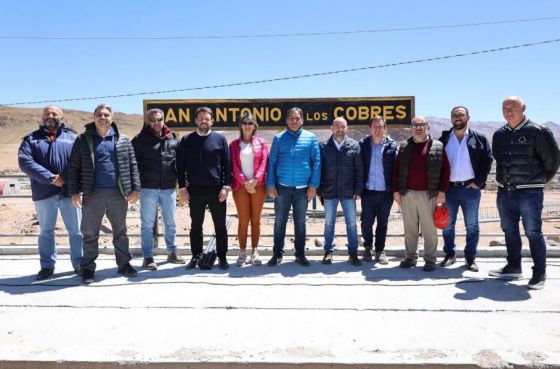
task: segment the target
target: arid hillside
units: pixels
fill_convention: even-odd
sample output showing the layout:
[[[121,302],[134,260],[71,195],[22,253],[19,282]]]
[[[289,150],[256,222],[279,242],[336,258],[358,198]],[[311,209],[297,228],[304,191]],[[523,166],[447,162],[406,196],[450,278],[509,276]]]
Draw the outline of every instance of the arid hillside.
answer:
[[[42,108],[17,108],[4,106],[0,106],[0,131],[2,132],[0,136],[0,144],[19,143],[21,137],[37,128],[42,119]],[[142,125],[143,119],[141,115],[135,114],[125,114],[117,112],[114,114],[115,120],[119,125],[118,127],[128,135],[132,135],[136,134]],[[64,120],[68,126],[73,128],[79,132],[83,131],[83,126],[93,120],[93,113],[81,111],[64,109]]]

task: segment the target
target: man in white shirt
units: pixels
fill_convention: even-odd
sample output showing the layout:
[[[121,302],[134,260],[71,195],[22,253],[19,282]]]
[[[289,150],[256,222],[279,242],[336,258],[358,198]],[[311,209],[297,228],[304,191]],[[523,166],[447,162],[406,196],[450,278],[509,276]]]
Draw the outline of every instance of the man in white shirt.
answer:
[[[445,204],[449,211],[449,225],[443,231],[445,259],[440,264],[445,267],[453,265],[456,261],[455,226],[458,210],[462,209],[466,230],[466,243],[464,251],[466,268],[477,273],[478,267],[475,261],[479,236],[479,229],[478,214],[481,195],[481,189],[485,187],[487,177],[493,160],[489,143],[484,135],[468,127],[469,115],[468,109],[462,105],[452,108],[451,115],[452,130],[442,132],[440,141],[444,144],[451,170],[449,187],[447,191]]]

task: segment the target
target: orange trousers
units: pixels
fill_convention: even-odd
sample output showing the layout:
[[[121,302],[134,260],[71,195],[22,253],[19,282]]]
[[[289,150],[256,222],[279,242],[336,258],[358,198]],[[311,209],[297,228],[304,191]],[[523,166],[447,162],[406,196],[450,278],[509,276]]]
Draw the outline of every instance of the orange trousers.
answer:
[[[240,249],[246,249],[249,223],[251,223],[251,243],[253,248],[257,248],[260,237],[260,219],[266,195],[266,189],[264,185],[256,186],[256,193],[252,194],[248,193],[244,186],[237,190],[233,190],[233,197],[237,210],[239,220],[238,231],[238,237]]]

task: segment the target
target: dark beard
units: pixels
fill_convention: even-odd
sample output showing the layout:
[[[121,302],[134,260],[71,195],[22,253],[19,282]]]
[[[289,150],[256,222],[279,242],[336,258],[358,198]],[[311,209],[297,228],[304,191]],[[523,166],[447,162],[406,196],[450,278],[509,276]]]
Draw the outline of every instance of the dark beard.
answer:
[[[467,124],[468,123],[462,123],[458,125],[454,123],[453,124],[454,129],[459,130],[461,130],[465,128]]]

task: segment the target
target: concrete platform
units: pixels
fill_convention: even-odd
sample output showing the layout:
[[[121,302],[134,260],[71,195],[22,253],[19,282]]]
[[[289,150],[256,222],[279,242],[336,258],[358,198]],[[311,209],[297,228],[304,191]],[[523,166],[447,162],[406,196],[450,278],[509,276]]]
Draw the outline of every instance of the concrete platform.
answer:
[[[95,284],[82,287],[79,277],[72,274],[68,256],[60,256],[54,278],[39,283],[33,280],[40,264],[35,256],[0,256],[0,368],[105,368],[128,367],[151,368],[343,368],[347,367],[408,368],[507,368],[560,367],[560,259],[549,258],[547,287],[539,291],[527,290],[531,270],[528,262],[523,265],[525,280],[504,281],[486,277],[488,270],[503,266],[504,259],[479,258],[480,273],[467,272],[459,262],[451,268],[425,273],[420,267],[408,270],[398,269],[398,259],[392,258],[388,267],[368,264],[354,268],[339,255],[332,266],[323,266],[317,258],[308,269],[295,264],[292,256],[286,255],[284,263],[276,267],[235,266],[233,256],[229,271],[186,271],[183,266],[164,263],[165,258],[158,255],[159,270],[155,272],[141,271],[136,278],[126,279],[117,274],[113,257],[102,255],[99,260]],[[139,267],[142,259],[133,259],[133,265]]]

